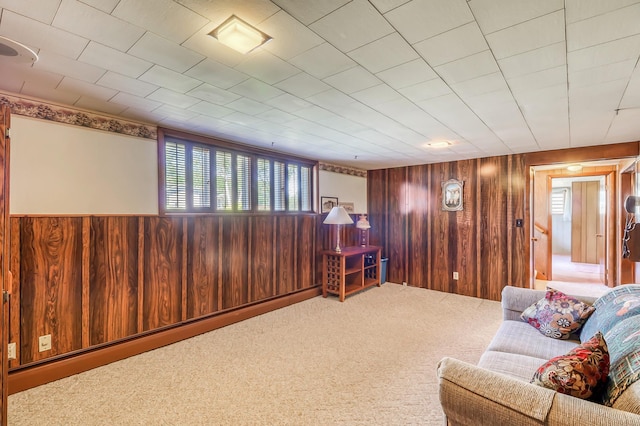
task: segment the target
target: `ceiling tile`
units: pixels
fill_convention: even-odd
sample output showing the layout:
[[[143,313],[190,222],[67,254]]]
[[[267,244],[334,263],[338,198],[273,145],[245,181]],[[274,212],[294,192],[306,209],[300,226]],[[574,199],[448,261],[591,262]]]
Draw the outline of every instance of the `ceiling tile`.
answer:
[[[321,79],[345,70],[357,65],[354,61],[344,54],[328,43],[323,43],[291,59],[291,63],[315,77]]]
[[[398,33],[393,33],[349,53],[350,57],[373,74],[419,58],[418,54],[414,50]]]
[[[412,44],[426,39],[473,21],[474,18],[465,0],[413,0],[398,7],[386,13],[385,16],[397,31]]]
[[[565,41],[564,12],[561,10],[499,31],[485,36],[497,60],[515,55],[560,42]]]
[[[444,81],[439,78],[435,78],[415,85],[400,89],[399,92],[409,99],[416,102],[433,98],[453,93],[451,89]]]
[[[263,102],[267,100],[282,95],[283,91],[275,87],[271,86],[256,79],[250,78],[229,89],[229,91],[260,102]]]
[[[297,119],[298,117],[286,112],[280,110],[276,108],[273,108],[256,116],[260,118],[273,123],[284,124]]]
[[[487,50],[458,60],[433,68],[447,83],[452,84],[458,83],[492,73],[500,71],[491,52]]]
[[[161,88],[146,97],[149,99],[155,100],[178,108],[187,108],[199,102],[199,100],[189,96],[167,89]]]
[[[231,92],[206,83],[204,83],[186,93],[189,94],[187,95],[216,104],[223,105],[240,98],[240,95]]]
[[[64,56],[76,59],[89,42],[87,39],[53,27],[11,12],[8,10],[4,10],[0,22],[0,35],[13,39],[33,49],[39,50],[42,49],[47,52]]]
[[[541,1],[519,0],[470,0],[469,4],[479,25],[485,34],[489,34],[533,19],[537,17],[564,9],[564,0],[551,0]]]
[[[256,115],[271,109],[271,106],[246,98],[240,98],[236,100],[225,105],[225,106],[244,113],[250,115]]]
[[[488,49],[488,45],[476,22],[472,22],[462,26],[414,44],[415,48],[426,61],[433,67],[478,53]]]
[[[139,79],[152,84],[170,89],[177,92],[185,93],[201,84],[201,81],[197,80],[160,66],[156,65],[142,75]]]
[[[210,23],[204,27],[183,43],[182,46],[227,66],[234,67],[245,59],[245,55],[238,52],[220,43],[208,34],[216,28],[216,24]]]
[[[375,41],[393,32],[393,28],[389,24],[368,1],[362,0],[354,0],[318,20],[308,27],[314,31],[334,46],[344,52],[349,52],[368,43]]]
[[[274,0],[272,1],[291,15],[303,23],[307,25],[312,23],[335,10],[348,3],[351,0],[334,0],[312,1],[286,0]]]
[[[498,60],[499,66],[506,79],[508,79],[560,66],[566,65],[566,47],[565,42],[559,42],[537,49]]]
[[[44,83],[41,81],[28,80],[24,85],[21,92],[26,95],[36,97],[45,98],[52,101],[68,105],[72,105],[81,97],[75,93],[65,92],[49,86],[48,83]]]
[[[304,72],[301,72],[276,84],[277,87],[293,95],[303,98],[319,93],[326,90],[330,89],[330,86],[322,81]]]
[[[234,14],[252,25],[259,27],[259,23],[278,12],[279,8],[271,0],[217,0],[213,1],[193,0],[173,0],[200,15],[205,17],[214,22],[217,26],[227,19],[230,15]]]
[[[249,78],[246,74],[210,59],[206,59],[184,73],[189,76],[208,83],[223,89],[227,89]]]
[[[56,88],[59,90],[71,93],[75,93],[81,96],[85,96],[106,101],[112,98],[117,93],[115,90],[94,85],[87,82],[69,77],[65,77]]]
[[[44,23],[49,24],[53,21],[55,15],[59,7],[59,1],[51,1],[43,2],[40,0],[2,0],[0,3],[0,7],[6,10],[10,10],[26,17],[31,18]]]
[[[533,73],[507,80],[508,84],[515,93],[529,92],[538,90],[547,87],[562,85],[567,85],[567,79],[566,68],[563,66],[558,67]]]
[[[368,71],[361,67],[358,66],[326,78],[324,81],[339,90],[345,93],[351,93],[371,87],[382,83],[380,80]]]
[[[640,3],[605,14],[567,25],[566,29],[568,46],[568,52],[635,35],[640,33],[640,28],[637,23],[640,22]]]
[[[130,48],[145,32],[141,27],[133,25],[75,0],[62,0],[62,1],[53,22],[54,26],[76,34],[93,40],[104,45],[117,49],[124,52]]]
[[[488,74],[475,79],[452,85],[451,88],[459,95],[464,98],[476,96],[491,92],[502,91],[509,91],[508,86],[501,73],[497,72],[496,73]]]
[[[402,98],[402,96],[396,91],[385,84],[379,84],[379,85],[353,93],[352,96],[365,104],[374,107],[377,105],[394,101]]]
[[[209,22],[206,18],[171,0],[155,0],[151,1],[129,0],[121,0],[113,12],[112,15],[139,26],[147,28],[152,28],[154,33],[179,44],[183,42]]]
[[[61,56],[56,54],[44,52],[40,54],[39,59],[33,66],[37,69],[41,69],[56,73],[65,75],[74,78],[90,82],[96,82],[106,71],[103,69],[86,63],[77,61],[64,56]]]
[[[335,111],[336,108],[342,108],[356,102],[353,98],[339,91],[334,89],[330,89],[307,98],[307,100],[315,104],[323,107],[330,110]]]
[[[567,53],[567,59],[570,73],[590,68],[633,59],[637,59],[640,54],[640,35],[636,35],[579,50],[574,51]]]
[[[572,23],[590,18],[620,9],[638,3],[638,0],[609,0],[605,1],[597,0],[565,0],[566,14],[567,23]]]
[[[576,88],[595,85],[609,81],[623,79],[628,80],[633,72],[638,60],[634,59],[582,70],[571,73],[568,75],[570,87]]]
[[[180,73],[184,72],[203,60],[204,56],[201,55],[163,38],[149,32],[147,32],[135,44],[128,52],[130,54],[140,58],[163,66]]]
[[[421,58],[414,60],[383,71],[375,75],[395,89],[399,89],[410,86],[433,79],[438,78],[438,76],[428,64]]]
[[[272,54],[263,50],[257,51],[252,54],[248,55],[246,59],[238,64],[235,68],[264,82],[270,84],[275,84],[288,78],[300,72],[301,70]]]
[[[74,106],[86,110],[90,111],[94,111],[106,113],[112,115],[118,115],[124,111],[127,107],[127,106],[115,104],[107,101],[93,98],[86,96],[82,96],[75,102]]]
[[[111,102],[140,110],[151,111],[161,106],[161,103],[159,102],[122,92],[115,95],[110,101]]]
[[[275,55],[286,60],[298,55],[314,47],[323,43],[323,39],[303,25],[289,14],[284,11],[279,12],[260,23],[260,30],[272,37],[272,40],[267,43],[264,48]]]
[[[188,108],[190,111],[194,111],[207,116],[210,117],[220,118],[228,115],[234,112],[234,110],[229,108],[214,104],[204,101],[202,101]]]
[[[266,103],[282,110],[290,113],[294,113],[300,109],[305,108],[313,104],[310,103],[297,97],[287,93],[286,93],[278,97],[266,101]]]
[[[84,3],[110,14],[121,0],[80,0]]]
[[[381,13],[385,13],[397,7],[410,1],[411,0],[370,0],[371,2],[376,8]]]
[[[97,84],[106,87],[119,91],[124,92],[141,97],[144,97],[151,93],[158,88],[158,86],[109,71],[97,81]]]
[[[83,62],[102,68],[116,72],[130,77],[137,78],[152,67],[151,63],[111,48],[92,41],[83,52],[78,59]]]
[[[152,112],[167,118],[175,120],[176,124],[178,124],[180,119],[189,119],[200,115],[196,112],[183,108],[170,105],[164,104]]]

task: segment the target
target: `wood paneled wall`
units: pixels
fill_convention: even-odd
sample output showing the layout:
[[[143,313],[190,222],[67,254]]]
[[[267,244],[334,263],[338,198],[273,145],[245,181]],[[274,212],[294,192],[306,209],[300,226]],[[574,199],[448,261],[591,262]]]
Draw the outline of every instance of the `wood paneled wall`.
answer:
[[[528,261],[517,247],[523,247],[526,238],[523,227],[515,227],[515,219],[525,219],[525,165],[521,156],[505,156],[371,171],[368,175],[368,191],[372,244],[383,245],[383,256],[388,257],[387,281],[448,292],[497,300],[504,285],[508,284],[523,286],[527,281]],[[452,178],[463,181],[463,211],[444,211],[441,206],[442,182]],[[458,280],[453,279],[453,272],[459,272]]]
[[[177,326],[204,317],[316,286],[317,215],[286,215],[272,216],[213,216],[165,217],[144,216],[11,217],[11,269],[13,273],[11,308],[10,341],[17,343],[17,360],[11,361],[10,366],[14,370],[26,365],[138,336],[154,330]],[[39,336],[52,335],[52,349],[40,352],[38,346]]]
[[[636,158],[640,154],[638,141],[620,144],[531,153],[368,171],[368,200],[371,244],[383,246],[383,257],[388,257],[387,274],[388,281],[493,300],[499,300],[502,289],[505,285],[528,287],[530,283],[530,188],[530,166],[591,161],[606,159]],[[463,211],[443,211],[441,206],[442,182],[452,178],[464,181]],[[610,244],[617,264],[621,261],[614,238]],[[621,230],[613,219],[608,225],[612,236]],[[628,190],[610,201],[616,203],[628,194]],[[523,227],[516,226],[516,219],[523,219]],[[459,280],[453,280],[453,272],[458,272]]]

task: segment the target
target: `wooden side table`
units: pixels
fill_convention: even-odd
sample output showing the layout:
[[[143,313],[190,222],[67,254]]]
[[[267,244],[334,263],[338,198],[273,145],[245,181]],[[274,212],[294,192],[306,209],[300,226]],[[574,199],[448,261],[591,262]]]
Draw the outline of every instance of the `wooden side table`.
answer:
[[[323,256],[323,278],[322,285],[323,297],[327,297],[329,293],[338,295],[341,302],[349,295],[375,285],[380,286],[381,269],[381,247],[377,246],[353,246],[349,247],[343,247],[340,253],[333,250],[325,250],[321,252]]]

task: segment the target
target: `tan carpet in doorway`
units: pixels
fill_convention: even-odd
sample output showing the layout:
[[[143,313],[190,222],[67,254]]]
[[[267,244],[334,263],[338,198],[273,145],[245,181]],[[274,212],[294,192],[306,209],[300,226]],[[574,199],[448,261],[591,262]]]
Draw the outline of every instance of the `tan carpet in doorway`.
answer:
[[[334,297],[319,297],[97,369],[9,396],[9,425],[421,425],[442,425],[443,419],[437,395],[436,364],[443,357],[449,355],[475,364],[499,325],[501,318],[500,304],[496,302],[387,283],[352,296],[342,304]]]

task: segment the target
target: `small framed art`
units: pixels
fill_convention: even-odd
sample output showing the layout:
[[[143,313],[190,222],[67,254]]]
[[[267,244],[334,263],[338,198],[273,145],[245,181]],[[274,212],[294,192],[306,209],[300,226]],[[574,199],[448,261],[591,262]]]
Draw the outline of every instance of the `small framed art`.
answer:
[[[338,206],[338,198],[336,197],[323,197],[325,196],[321,197],[321,213],[326,213],[330,212],[332,208]]]
[[[459,211],[463,210],[463,188],[464,182],[454,179],[449,179],[449,180],[442,182],[442,206],[443,210],[448,211]]]

